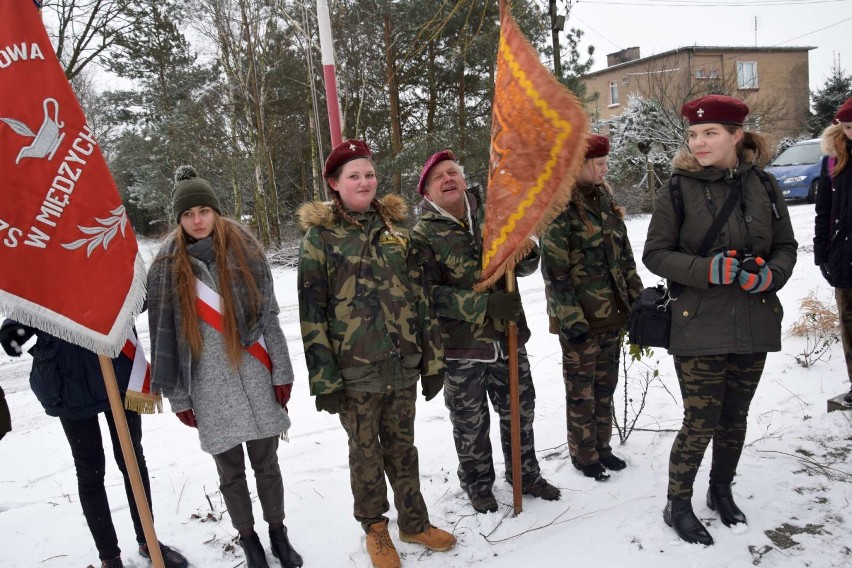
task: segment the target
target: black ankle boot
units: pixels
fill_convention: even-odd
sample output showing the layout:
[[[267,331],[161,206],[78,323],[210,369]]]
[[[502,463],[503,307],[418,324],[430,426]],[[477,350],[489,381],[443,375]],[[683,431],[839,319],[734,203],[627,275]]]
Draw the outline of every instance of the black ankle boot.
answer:
[[[746,517],[733,500],[731,484],[727,483],[717,483],[711,482],[709,486],[706,499],[708,507],[712,510],[717,511],[723,524],[729,527],[735,524],[747,524]]]
[[[237,543],[242,547],[245,554],[246,562],[246,568],[269,568],[265,555],[264,550],[259,540],[257,533],[253,533],[250,537],[240,537]]]
[[[583,465],[578,462],[572,457],[571,459],[574,467],[582,472],[584,476],[595,479],[595,481],[602,482],[608,480],[610,476],[600,462],[596,462],[587,465]]]
[[[284,568],[300,568],[303,564],[303,559],[293,548],[288,538],[286,527],[283,526],[269,531],[270,543],[273,555],[278,558]]]
[[[690,543],[697,543],[705,545],[712,545],[714,541],[712,537],[700,521],[694,514],[690,500],[684,499],[669,498],[666,506],[664,510],[664,522],[675,530],[678,536],[683,540]]]
[[[609,454],[607,455],[601,455],[599,458],[599,463],[609,470],[616,471],[624,470],[627,466],[627,462],[613,454]]]

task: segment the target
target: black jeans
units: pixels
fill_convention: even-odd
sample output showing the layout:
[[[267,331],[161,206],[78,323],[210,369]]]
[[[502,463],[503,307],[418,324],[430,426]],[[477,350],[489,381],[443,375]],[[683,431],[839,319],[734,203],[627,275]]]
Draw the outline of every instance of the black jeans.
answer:
[[[247,452],[255,478],[258,498],[263,512],[263,517],[270,527],[280,525],[285,517],[284,508],[284,492],[277,452],[279,440],[278,435],[245,442],[246,451],[241,443],[219,454],[213,455],[220,478],[220,489],[235,529],[241,532],[251,530],[254,526],[253,507],[246,476],[245,453]]]
[[[98,416],[96,416],[75,420],[62,418],[61,422],[70,446],[76,469],[80,501],[87,523],[94,539],[101,560],[111,559],[121,555],[104,484],[105,470],[105,456]],[[145,543],[145,538],[138,511],[136,507],[115,424],[111,412],[105,413],[112,444],[115,461],[123,476],[130,512],[138,543]],[[141,444],[142,432],[140,414],[130,411],[125,412],[131,439],[149,506],[151,506],[150,482]]]

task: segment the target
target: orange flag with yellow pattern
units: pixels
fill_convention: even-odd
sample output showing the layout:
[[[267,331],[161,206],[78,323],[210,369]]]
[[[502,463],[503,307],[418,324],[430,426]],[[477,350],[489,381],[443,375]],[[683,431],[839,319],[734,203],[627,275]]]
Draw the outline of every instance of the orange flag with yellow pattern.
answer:
[[[491,148],[483,239],[482,274],[478,289],[486,289],[528,253],[532,247],[531,236],[538,236],[561,211],[570,198],[575,179],[584,159],[586,142],[584,135],[588,128],[588,119],[577,98],[542,65],[533,47],[523,35],[505,3],[501,0],[501,33],[498,51],[495,92],[493,103]]]

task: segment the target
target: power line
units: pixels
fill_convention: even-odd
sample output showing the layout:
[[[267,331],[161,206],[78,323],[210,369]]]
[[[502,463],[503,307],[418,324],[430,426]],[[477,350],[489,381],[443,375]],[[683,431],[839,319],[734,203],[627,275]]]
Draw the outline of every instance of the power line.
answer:
[[[773,46],[779,46],[785,43],[791,42],[801,38],[836,26],[846,22],[852,20],[852,17],[850,17],[845,19],[813,31],[795,37],[776,44]]]
[[[589,29],[595,33],[603,39],[621,51],[623,48],[609,39],[601,33],[574,14],[572,14],[571,17],[577,20]]]

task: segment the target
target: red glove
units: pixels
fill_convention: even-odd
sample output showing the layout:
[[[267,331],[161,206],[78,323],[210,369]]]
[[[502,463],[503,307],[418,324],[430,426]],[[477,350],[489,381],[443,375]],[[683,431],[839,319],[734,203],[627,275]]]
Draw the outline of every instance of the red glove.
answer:
[[[292,388],[292,383],[284,385],[274,385],[274,390],[276,399],[279,404],[287,411],[287,405],[290,399]]]
[[[177,417],[184,425],[194,428],[197,428],[197,423],[192,409],[190,409],[175,413]]]

